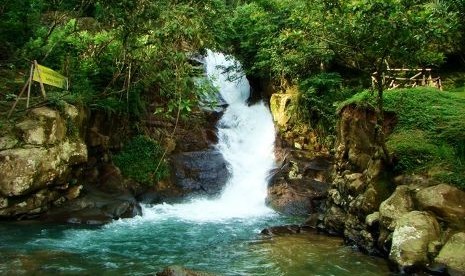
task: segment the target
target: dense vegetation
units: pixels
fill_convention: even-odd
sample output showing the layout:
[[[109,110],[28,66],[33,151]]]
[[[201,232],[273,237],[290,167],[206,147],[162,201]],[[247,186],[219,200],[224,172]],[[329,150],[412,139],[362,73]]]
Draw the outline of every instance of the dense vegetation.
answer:
[[[300,93],[298,113],[303,123],[325,135],[333,134],[336,117],[336,103],[345,100],[360,90],[371,87],[371,77],[374,72],[377,100],[373,108],[377,111],[379,120],[383,120],[384,101],[381,77],[388,67],[428,66],[438,70],[446,68],[455,60],[455,67],[452,71],[463,70],[465,62],[465,0],[353,0],[349,1],[331,0],[208,0],[204,1],[170,0],[51,0],[3,1],[0,6],[0,98],[2,112],[9,108],[25,78],[32,60],[57,70],[70,78],[72,88],[66,93],[48,87],[51,104],[64,100],[113,113],[125,114],[134,123],[147,114],[156,113],[173,118],[191,111],[203,94],[211,90],[209,86],[194,86],[194,77],[202,74],[194,57],[209,48],[233,54],[241,61],[248,77],[272,83],[277,90],[284,90],[291,86],[298,86]],[[445,131],[420,129],[398,138],[412,136],[429,141],[437,141],[430,135],[438,135],[459,155],[462,150],[447,138],[458,136]],[[463,73],[453,72],[456,81],[446,89],[463,91]],[[415,161],[398,162],[399,169],[409,170]],[[462,129],[451,120],[451,131]],[[392,146],[392,137],[387,146],[395,152],[401,150]],[[388,98],[398,94],[392,93],[386,99],[387,108],[391,108]],[[442,104],[454,103],[456,98],[452,98]]]
[[[113,157],[114,162],[121,170],[123,174],[142,184],[150,185],[164,178],[168,175],[168,166],[164,160],[164,151],[158,143],[144,136],[136,136],[125,145],[120,153]]]

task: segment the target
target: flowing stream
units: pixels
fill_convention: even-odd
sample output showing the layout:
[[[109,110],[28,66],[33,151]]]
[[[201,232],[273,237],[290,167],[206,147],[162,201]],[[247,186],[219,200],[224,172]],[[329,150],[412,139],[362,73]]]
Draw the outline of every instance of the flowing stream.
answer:
[[[387,275],[389,271],[383,260],[366,256],[342,245],[342,240],[319,235],[303,234],[294,236],[267,238],[259,234],[262,229],[269,226],[297,222],[294,218],[285,217],[274,212],[265,205],[267,178],[270,171],[274,166],[273,149],[275,133],[271,114],[263,102],[249,107],[246,102],[249,95],[249,85],[246,78],[237,70],[228,70],[234,67],[238,68],[233,60],[220,54],[209,51],[206,60],[207,74],[217,88],[228,106],[218,124],[218,149],[228,163],[231,176],[221,196],[214,200],[197,199],[181,204],[162,204],[151,206],[143,206],[143,216],[119,220],[104,226],[89,226],[7,223],[0,224],[0,274],[27,274],[44,275],[67,274],[90,275],[142,275],[159,271],[170,265],[178,265],[192,269],[222,275]]]

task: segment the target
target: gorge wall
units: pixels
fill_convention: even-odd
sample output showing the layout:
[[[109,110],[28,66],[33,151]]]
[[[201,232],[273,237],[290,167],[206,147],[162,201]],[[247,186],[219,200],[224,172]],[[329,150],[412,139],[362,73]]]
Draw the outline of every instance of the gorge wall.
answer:
[[[296,93],[291,90],[285,93],[273,94],[271,98],[271,107],[280,140],[277,155],[280,167],[270,185],[269,192],[270,205],[281,212],[295,214],[305,214],[308,218],[305,223],[327,233],[343,236],[346,242],[357,246],[365,252],[386,257],[401,271],[406,272],[425,270],[431,273],[448,273],[452,275],[463,275],[465,271],[465,248],[464,244],[465,230],[465,192],[447,184],[435,182],[427,176],[415,175],[395,175],[390,165],[384,162],[382,148],[375,143],[376,116],[372,110],[349,105],[340,110],[337,128],[337,137],[333,149],[327,150],[321,145],[315,132],[301,127],[293,122],[292,105],[296,103]],[[395,128],[397,114],[387,113],[384,128],[384,132],[388,134]],[[327,161],[326,166],[319,166],[322,170],[318,173],[314,170],[316,162],[322,159]],[[315,194],[320,203],[315,209]],[[314,187],[315,180],[320,182],[319,187]]]

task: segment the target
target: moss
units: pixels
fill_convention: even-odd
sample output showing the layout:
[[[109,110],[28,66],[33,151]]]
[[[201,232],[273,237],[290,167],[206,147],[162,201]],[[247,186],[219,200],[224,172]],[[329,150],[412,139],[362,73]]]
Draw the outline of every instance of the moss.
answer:
[[[443,92],[433,88],[416,88],[414,89],[398,89],[385,91],[384,96],[385,110],[395,112],[398,118],[398,122],[393,132],[387,139],[387,145],[394,157],[394,170],[399,173],[424,173],[438,180],[465,188],[465,96],[458,92]],[[362,107],[373,107],[375,103],[375,96],[369,91],[363,91],[341,104],[338,109],[350,104]]]

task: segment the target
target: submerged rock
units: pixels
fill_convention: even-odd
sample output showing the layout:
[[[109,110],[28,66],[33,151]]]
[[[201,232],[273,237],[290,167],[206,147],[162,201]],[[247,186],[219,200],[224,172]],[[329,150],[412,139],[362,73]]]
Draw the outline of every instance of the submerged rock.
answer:
[[[286,225],[269,227],[262,230],[260,234],[272,236],[278,235],[295,234],[302,232],[302,227],[299,225],[292,224],[290,225]]]
[[[81,197],[68,201],[58,207],[51,210],[42,217],[43,220],[56,222],[82,224],[104,224],[116,219],[125,218],[131,218],[138,215],[142,215],[141,207],[140,206],[133,196],[128,193],[109,193],[87,188]]]
[[[196,271],[185,268],[181,266],[169,266],[162,271],[155,274],[158,276],[212,276],[215,274],[211,274],[209,273]]]

